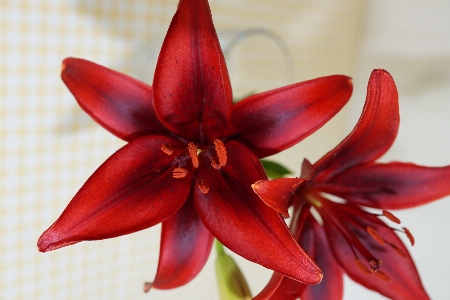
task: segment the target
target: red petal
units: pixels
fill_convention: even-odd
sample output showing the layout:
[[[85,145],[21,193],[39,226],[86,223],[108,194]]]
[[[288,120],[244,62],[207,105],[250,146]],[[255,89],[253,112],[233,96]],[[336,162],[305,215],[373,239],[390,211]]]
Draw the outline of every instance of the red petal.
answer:
[[[254,299],[260,300],[264,299],[279,300],[298,299],[304,289],[307,285],[291,279],[277,272],[274,272],[269,282],[259,294]],[[307,217],[310,213],[310,206],[303,201],[294,201],[294,213],[291,221],[290,228],[294,238],[298,239],[303,228],[304,223]]]
[[[147,228],[163,221],[179,210],[188,196],[191,184],[190,175],[182,179],[176,179],[172,177],[173,165],[173,157],[165,154],[160,148],[162,143],[174,143],[173,139],[160,136],[146,136],[132,141],[114,154],[96,170],[74,197],[57,221],[43,233],[38,242],[39,251],[45,252],[86,240],[96,240],[110,238],[127,234]]]
[[[289,218],[288,208],[291,203],[291,199],[300,184],[306,180],[310,180],[314,175],[314,169],[310,162],[306,159],[304,159],[302,167],[301,178],[280,178],[272,180],[261,180],[253,184],[252,183],[252,188],[256,194],[260,197],[261,200],[276,211],[282,214],[285,218]]]
[[[299,240],[300,246],[310,255],[323,271],[324,275],[323,281],[317,285],[306,285],[297,281],[284,277],[281,283],[270,299],[273,300],[290,300],[303,299],[311,300],[318,299],[342,299],[343,295],[343,280],[342,271],[332,255],[331,252],[326,250],[330,248],[326,238],[325,232],[319,224],[309,214],[306,220],[298,220],[302,223],[291,224],[291,228],[294,224],[294,230],[298,229],[297,225],[304,227]],[[276,278],[277,273],[273,274],[272,279]]]
[[[395,84],[389,73],[383,70],[374,70],[371,75],[368,85],[366,102],[361,116],[357,124],[351,133],[336,147],[315,164],[316,173],[315,182],[320,181],[325,182],[333,176],[353,166],[373,161],[385,153],[390,147],[395,139],[398,131],[399,119],[398,96]]]
[[[331,252],[326,250],[330,248],[324,229],[310,216],[306,221],[304,226],[305,228],[300,237],[299,243],[322,270],[324,275],[324,279],[320,284],[307,286],[303,285],[304,291],[301,295],[301,300],[330,299],[334,299],[338,300],[343,298],[343,272],[340,267],[336,262],[334,257]]]
[[[275,271],[270,279],[269,284],[265,287],[263,291],[270,288],[270,282],[275,282],[282,281],[278,285],[276,290],[272,292],[271,297],[266,299],[275,300],[295,300],[299,299],[303,291],[308,285],[302,283],[291,279],[276,272]],[[326,299],[324,298],[316,298],[319,299]]]
[[[277,153],[294,145],[317,130],[339,111],[352,95],[352,84],[349,77],[336,75],[316,79],[295,84],[251,96],[239,102],[233,106],[231,127],[228,134],[233,136],[251,149],[260,158]]]
[[[271,295],[270,300],[295,300],[300,299],[306,287],[310,286],[303,283],[284,276],[276,272],[274,272],[267,286],[262,290],[265,291],[269,290],[275,286],[272,282],[276,282],[276,280],[282,280],[278,285],[275,290],[273,290]],[[316,298],[319,299],[328,299],[326,298]],[[303,250],[308,251],[308,248]],[[318,284],[321,286],[321,283]]]
[[[187,200],[183,207],[174,215],[162,223],[161,246],[157,274],[151,286],[160,289],[169,289],[179,287],[189,282],[201,271],[209,256],[213,241],[213,236],[203,224],[196,211],[191,198]]]
[[[259,294],[254,297],[253,296],[253,300],[268,300],[268,299],[272,300],[276,300],[275,297],[272,297],[281,283],[284,278],[287,278],[280,273],[274,272],[271,278],[268,283]],[[279,299],[282,300],[286,300],[284,299]]]
[[[303,178],[280,178],[272,180],[261,180],[255,183],[251,186],[253,190],[260,198],[264,203],[276,211],[282,214],[285,218],[289,217],[288,209],[293,193],[298,187],[305,179]]]
[[[332,249],[335,256],[338,261],[347,274],[355,281],[369,289],[373,290],[382,294],[390,299],[429,299],[429,298],[423,286],[413,261],[406,248],[394,232],[378,219],[372,215],[365,213],[365,216],[359,216],[358,219],[362,225],[357,227],[347,224],[364,245],[372,254],[376,259],[381,259],[383,263],[379,271],[383,273],[391,279],[389,283],[381,279],[375,274],[368,275],[360,270],[354,262],[353,250],[342,236],[338,229],[333,226],[328,222],[324,222],[325,229]],[[369,223],[383,239],[393,244],[401,250],[402,256],[392,247],[387,244],[383,246],[373,239],[370,235],[366,233],[365,228]],[[360,261],[369,269],[369,264],[360,257]]]
[[[368,164],[355,168],[349,170],[337,176],[319,188],[323,191],[334,194],[353,202],[366,206],[383,209],[403,209],[422,205],[441,198],[450,195],[450,166],[442,167],[428,167],[420,166],[409,163],[392,162],[387,164]]]
[[[195,142],[211,142],[215,138],[220,137],[225,127],[231,111],[232,99],[231,87],[225,62],[213,23],[209,6],[207,0],[181,0],[178,6],[178,10],[173,18],[160,52],[153,82],[155,110],[159,118],[167,127],[183,136],[188,140]]]
[[[311,164],[309,160],[305,158],[302,163],[301,172],[301,173],[300,177],[304,178],[307,180],[309,180],[314,177],[315,170],[313,165]]]
[[[210,188],[208,194],[203,194],[197,189],[194,199],[197,210],[202,220],[209,229],[227,248],[249,260],[305,283],[319,283],[322,278],[320,270],[296,243],[280,215],[263,203],[251,189],[251,184],[266,177],[257,157],[244,146],[236,142],[228,142],[226,146],[228,159],[227,165],[218,171],[212,167],[200,169],[197,177],[206,181]]]
[[[66,58],[63,62],[62,79],[77,100],[80,106],[98,123],[106,129],[118,137],[128,141],[138,136],[154,133],[163,133],[167,131],[163,125],[157,119],[153,108],[152,99],[152,91],[151,87],[139,81],[128,76],[85,60],[73,58]]]

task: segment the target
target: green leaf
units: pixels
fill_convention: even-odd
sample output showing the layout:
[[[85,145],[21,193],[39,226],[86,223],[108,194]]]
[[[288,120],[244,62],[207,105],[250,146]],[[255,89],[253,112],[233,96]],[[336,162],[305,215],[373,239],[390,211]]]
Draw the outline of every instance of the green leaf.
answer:
[[[227,255],[221,243],[217,239],[215,241],[217,256],[215,263],[217,280],[219,289],[219,295],[221,300],[251,300],[252,298],[250,290],[244,276],[235,262],[231,256]]]
[[[274,179],[283,177],[286,175],[293,174],[293,172],[288,169],[280,164],[272,161],[266,160],[260,160],[269,178]]]

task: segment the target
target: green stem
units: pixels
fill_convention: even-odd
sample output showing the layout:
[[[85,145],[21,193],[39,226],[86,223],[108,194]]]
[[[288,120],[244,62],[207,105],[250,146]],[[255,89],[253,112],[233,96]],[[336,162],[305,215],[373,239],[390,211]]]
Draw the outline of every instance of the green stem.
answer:
[[[215,239],[215,247],[217,255],[224,255],[225,253],[224,247],[223,246],[219,240]]]

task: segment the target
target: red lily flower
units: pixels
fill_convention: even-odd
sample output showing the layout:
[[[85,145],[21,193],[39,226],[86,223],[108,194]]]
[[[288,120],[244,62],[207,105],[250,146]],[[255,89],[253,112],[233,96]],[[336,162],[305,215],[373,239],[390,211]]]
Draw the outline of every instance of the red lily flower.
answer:
[[[442,167],[425,167],[402,162],[380,163],[374,162],[389,149],[397,135],[399,122],[398,94],[393,80],[389,73],[383,70],[374,70],[370,78],[365,106],[359,121],[353,131],[334,149],[313,165],[305,160],[302,167],[302,178],[285,178],[258,182],[253,185],[253,189],[267,204],[283,214],[287,214],[287,206],[291,203],[294,207],[294,215],[291,225],[291,231],[302,247],[316,262],[323,271],[324,279],[319,286],[307,286],[275,273],[271,281],[283,281],[275,291],[271,299],[322,299],[342,299],[343,289],[343,271],[355,281],[392,299],[428,299],[410,254],[395,232],[403,232],[414,245],[413,235],[406,229],[394,229],[401,222],[387,210],[408,208],[422,205],[450,194],[450,186],[447,181],[450,176],[450,166]],[[381,210],[379,214],[366,211],[364,206]],[[319,214],[318,221],[310,215],[310,208]],[[337,196],[340,200],[332,198],[328,195]]]
[[[352,91],[350,78],[343,76],[331,76],[292,85],[252,96],[233,106],[230,81],[213,23],[208,2],[204,0],[181,0],[170,25],[159,56],[152,87],[124,75],[84,60],[71,58],[64,60],[62,78],[83,109],[102,126],[128,143],[97,169],[75,196],[55,223],[43,233],[38,242],[39,251],[44,252],[87,240],[98,240],[128,234],[162,222],[161,246],[158,270],[152,286],[161,289],[175,288],[189,282],[201,269],[209,256],[214,236],[231,250],[247,259],[305,283],[319,283],[322,277],[321,271],[296,243],[280,215],[262,202],[252,191],[251,184],[266,177],[259,158],[276,153],[290,147],[315,131],[339,111],[348,100]]]

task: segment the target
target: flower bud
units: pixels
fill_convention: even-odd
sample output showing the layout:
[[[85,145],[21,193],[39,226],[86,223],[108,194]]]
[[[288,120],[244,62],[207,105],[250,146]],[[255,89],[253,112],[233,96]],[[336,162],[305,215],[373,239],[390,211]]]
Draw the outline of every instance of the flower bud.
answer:
[[[251,300],[252,298],[250,290],[246,281],[242,273],[233,259],[233,258],[225,253],[222,245],[216,239],[216,243],[217,257],[215,263],[216,274],[219,290],[219,295],[221,300]]]

